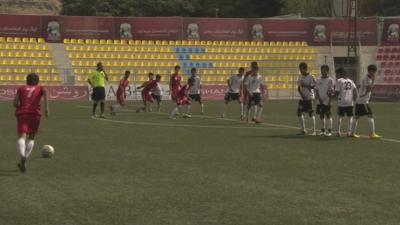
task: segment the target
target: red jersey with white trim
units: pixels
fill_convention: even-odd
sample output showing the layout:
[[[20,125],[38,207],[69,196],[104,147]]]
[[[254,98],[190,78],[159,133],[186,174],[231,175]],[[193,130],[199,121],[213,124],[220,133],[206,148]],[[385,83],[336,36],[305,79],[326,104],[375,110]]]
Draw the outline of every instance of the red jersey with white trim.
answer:
[[[20,102],[20,106],[16,109],[16,116],[24,115],[28,115],[41,116],[41,109],[40,102],[44,92],[44,88],[41,86],[34,86],[27,85],[20,87],[17,92],[17,94],[19,97]]]
[[[177,91],[180,90],[181,86],[180,81],[181,83],[182,78],[181,75],[177,74],[173,74],[171,77],[171,87],[173,91]]]
[[[128,88],[129,83],[128,79],[124,79],[124,78],[120,80],[119,86],[117,91],[117,95],[121,95],[124,94],[125,96],[126,90],[127,86]]]
[[[151,80],[151,82],[150,80],[144,88],[143,87],[142,93],[146,93],[150,92],[157,87],[157,81],[155,80]]]

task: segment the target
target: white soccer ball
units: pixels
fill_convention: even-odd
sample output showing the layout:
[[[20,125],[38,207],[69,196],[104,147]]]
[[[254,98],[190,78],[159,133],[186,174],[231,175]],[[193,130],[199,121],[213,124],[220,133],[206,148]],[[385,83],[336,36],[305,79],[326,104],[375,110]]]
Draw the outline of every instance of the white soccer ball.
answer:
[[[44,145],[41,149],[41,153],[43,158],[52,158],[54,156],[55,152],[54,147],[50,145]]]

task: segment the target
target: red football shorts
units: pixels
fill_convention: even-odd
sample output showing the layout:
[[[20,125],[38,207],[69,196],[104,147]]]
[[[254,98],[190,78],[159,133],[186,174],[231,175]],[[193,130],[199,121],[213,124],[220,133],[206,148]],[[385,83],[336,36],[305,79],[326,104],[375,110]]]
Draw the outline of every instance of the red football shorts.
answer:
[[[37,133],[40,125],[41,117],[36,115],[19,115],[17,118],[17,126],[18,134],[29,133],[33,133],[33,134]]]
[[[143,101],[148,102],[153,102],[153,98],[149,92],[142,92],[142,97]]]
[[[176,102],[177,102],[177,105],[186,105],[190,104],[190,103],[189,99],[185,96],[183,97],[178,98]]]

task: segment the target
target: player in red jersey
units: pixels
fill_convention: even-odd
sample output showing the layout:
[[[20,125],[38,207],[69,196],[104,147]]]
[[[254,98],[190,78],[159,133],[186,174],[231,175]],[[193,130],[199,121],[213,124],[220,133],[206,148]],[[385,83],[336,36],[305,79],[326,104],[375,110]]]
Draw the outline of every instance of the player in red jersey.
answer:
[[[179,75],[180,67],[178,64],[176,67],[175,65],[174,72],[175,70],[174,74],[171,75],[169,88],[170,88],[171,97],[172,101],[174,101],[176,104],[178,94],[181,88],[181,83],[180,83],[182,79],[181,75]]]
[[[124,77],[120,80],[116,95],[117,101],[116,105],[110,106],[110,109],[111,115],[116,115],[117,110],[121,109],[120,108],[125,106],[126,92],[126,88],[127,88],[129,84],[129,80],[128,80],[130,75],[130,71],[125,71]]]
[[[258,63],[256,62],[252,62],[251,65],[251,70],[246,72],[244,76],[242,84],[240,89],[242,90],[240,91],[243,104],[246,105],[248,104],[249,94],[247,90],[244,86],[243,84],[245,83],[247,78],[252,75],[257,73],[258,71]],[[244,115],[240,117],[243,120],[246,116]]]
[[[136,112],[148,112],[150,111],[150,107],[154,100],[151,94],[152,91],[156,88],[157,88],[158,84],[161,80],[161,76],[159,75],[157,75],[155,80],[150,80],[144,87],[141,93],[144,106],[138,109]]]
[[[18,166],[21,172],[26,172],[26,161],[33,149],[34,145],[34,139],[39,127],[42,113],[40,104],[42,97],[44,100],[45,117],[49,117],[49,109],[48,102],[47,93],[46,89],[38,85],[39,81],[39,76],[34,73],[30,73],[26,79],[28,84],[19,88],[16,94],[14,101],[14,106],[16,110],[15,114],[17,118],[17,127],[18,133],[17,150],[21,157],[21,160]]]
[[[186,109],[184,114],[183,112],[183,116],[184,118],[188,118],[192,117],[188,114],[188,106],[191,104],[189,96],[189,89],[194,85],[195,81],[194,79],[190,78],[189,77],[188,83],[180,88],[180,89],[176,94],[176,104],[171,112],[169,119],[176,119],[176,116],[179,111],[180,111],[181,107],[186,106]]]

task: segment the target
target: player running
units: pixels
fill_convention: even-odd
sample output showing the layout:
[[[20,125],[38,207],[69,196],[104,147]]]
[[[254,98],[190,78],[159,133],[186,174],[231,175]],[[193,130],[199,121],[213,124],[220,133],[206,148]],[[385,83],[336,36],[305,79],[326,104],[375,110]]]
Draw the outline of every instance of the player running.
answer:
[[[307,134],[305,123],[305,119],[303,113],[308,113],[311,120],[311,125],[312,131],[311,135],[316,135],[316,122],[315,117],[313,111],[314,89],[316,84],[314,77],[308,71],[308,65],[304,62],[299,64],[299,68],[301,75],[298,80],[298,92],[301,98],[299,101],[297,111],[297,115],[299,119],[300,127],[300,135],[304,135]]]
[[[261,119],[263,108],[263,103],[265,94],[265,90],[264,85],[262,80],[262,76],[258,73],[258,66],[253,65],[252,70],[252,72],[250,76],[248,76],[244,82],[244,87],[248,95],[247,106],[247,122],[250,123],[250,116],[251,112],[250,111],[253,106],[254,110],[252,121],[256,123],[257,124],[262,123]]]
[[[32,73],[27,76],[26,81],[26,85],[21,87],[18,89],[13,103],[16,110],[15,114],[17,118],[17,125],[18,135],[17,146],[17,150],[20,155],[21,159],[18,167],[21,172],[26,172],[26,161],[31,153],[33,149],[35,141],[34,140],[39,128],[41,119],[41,108],[40,104],[42,97],[44,101],[44,109],[45,117],[49,117],[49,107],[47,93],[46,89],[39,85],[39,77],[36,73]]]
[[[125,71],[124,77],[120,80],[116,95],[117,99],[117,103],[115,105],[111,106],[110,105],[110,109],[111,115],[115,116],[117,111],[123,107],[125,106],[126,92],[126,88],[127,88],[129,84],[129,80],[128,80],[130,75],[130,71]]]
[[[157,85],[153,90],[152,89],[151,95],[154,100],[156,100],[157,104],[157,112],[161,112],[162,100],[163,91],[160,83],[158,80]],[[159,77],[161,81],[161,76],[157,74],[156,76],[156,80],[158,76]]]
[[[92,114],[93,117],[96,117],[96,109],[98,104],[100,103],[100,109],[101,111],[100,118],[104,118],[105,98],[106,97],[105,92],[105,81],[108,81],[108,77],[104,70],[103,66],[101,62],[98,62],[96,70],[91,72],[87,81],[92,88],[93,91],[92,94],[93,105]]]
[[[152,98],[151,92],[159,85],[157,84],[161,81],[161,77],[162,76],[158,75],[156,76],[156,80],[152,80],[148,81],[146,85],[144,87],[141,93],[143,104],[144,106],[138,109],[136,112],[150,112],[150,109],[151,105],[154,101],[153,96]]]
[[[364,79],[363,77],[361,84],[357,99],[356,98],[355,120],[353,121],[352,128],[350,136],[357,138],[361,137],[355,133],[357,126],[359,118],[363,116],[367,116],[370,129],[370,139],[379,139],[382,137],[375,133],[375,125],[374,116],[369,104],[370,99],[372,91],[374,87],[375,79],[375,75],[377,71],[377,67],[374,65],[369,65],[367,69],[368,73]]]
[[[189,92],[189,97],[192,103],[194,101],[199,102],[199,103],[201,107],[201,115],[204,115],[204,105],[202,101],[201,94],[201,90],[202,84],[201,79],[197,74],[197,70],[196,68],[192,68],[191,71],[191,77],[190,77],[193,81],[194,82],[192,86],[190,87]],[[191,109],[191,104],[189,104],[187,113],[189,114]]]
[[[224,101],[223,110],[221,116],[221,118],[225,118],[227,106],[229,102],[233,101],[237,101],[240,105],[240,117],[242,121],[244,118],[244,107],[243,103],[240,98],[240,89],[242,85],[243,81],[244,69],[242,66],[238,71],[238,74],[232,75],[227,81],[228,88],[228,92],[225,94]]]
[[[331,115],[331,100],[333,93],[334,88],[333,79],[329,77],[329,67],[326,65],[321,65],[321,77],[317,79],[315,88],[316,92],[316,98],[318,103],[317,106],[316,113],[320,115],[321,123],[322,123],[321,134],[323,136],[332,136],[332,129],[333,121]]]
[[[335,96],[338,96],[338,107],[337,114],[338,112],[337,131],[337,135],[338,137],[342,136],[341,129],[341,124],[343,117],[348,116],[349,120],[347,131],[347,136],[351,136],[351,130],[353,118],[353,111],[354,99],[357,95],[357,89],[355,84],[352,80],[348,78],[346,73],[343,68],[338,68],[336,71],[337,82],[335,88]]]
[[[187,106],[186,107],[185,113],[182,114],[183,118],[191,118],[191,117],[188,113],[188,107],[191,103],[190,104],[189,91],[190,87],[194,85],[194,79],[190,78],[189,78],[187,84],[181,87],[181,88],[176,94],[176,104],[170,114],[170,119],[176,119],[176,116],[183,106]]]

